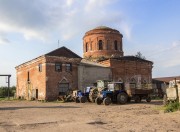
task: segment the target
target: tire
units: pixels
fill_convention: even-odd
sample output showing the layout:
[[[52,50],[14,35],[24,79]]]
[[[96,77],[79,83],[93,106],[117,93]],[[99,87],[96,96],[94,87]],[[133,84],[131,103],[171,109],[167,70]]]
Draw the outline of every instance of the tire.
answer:
[[[151,97],[148,96],[146,99],[146,102],[151,102]]]
[[[168,103],[167,96],[168,95],[164,94],[163,99],[163,104],[165,107]]]
[[[130,103],[131,101],[131,97],[128,97],[127,102]]]
[[[96,97],[97,99],[98,93],[98,89],[97,88],[93,88],[90,90],[89,97],[90,102],[93,102],[94,104]]]
[[[85,103],[87,100],[88,99],[84,96],[80,97],[79,99],[81,103]]]
[[[79,97],[76,97],[75,100],[76,103],[80,103]]]
[[[141,101],[141,100],[140,96],[136,95],[135,95],[134,99],[135,103],[140,103]]]
[[[102,98],[98,97],[95,99],[95,103],[98,105],[101,105],[103,101],[102,102]]]
[[[103,103],[105,105],[110,105],[111,104],[111,100],[108,96],[107,98],[104,98]]]
[[[119,93],[117,96],[117,103],[119,104],[123,104],[127,103],[127,100],[128,98],[126,93]]]

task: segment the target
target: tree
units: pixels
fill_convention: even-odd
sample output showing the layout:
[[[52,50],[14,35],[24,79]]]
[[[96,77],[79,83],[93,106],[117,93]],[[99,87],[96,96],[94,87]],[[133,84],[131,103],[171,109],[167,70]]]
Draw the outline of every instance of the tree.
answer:
[[[142,59],[146,59],[145,56],[144,57],[140,51],[136,53],[138,54],[135,55],[135,57]]]

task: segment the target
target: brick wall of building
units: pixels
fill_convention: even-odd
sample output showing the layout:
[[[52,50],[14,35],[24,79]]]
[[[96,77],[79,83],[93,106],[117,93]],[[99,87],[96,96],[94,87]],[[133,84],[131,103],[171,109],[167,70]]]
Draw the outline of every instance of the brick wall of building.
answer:
[[[59,85],[61,82],[65,83],[69,83],[69,89],[75,90],[73,89],[78,89],[78,63],[80,63],[81,59],[73,58],[60,57],[52,56],[47,56],[46,59],[46,79],[47,77],[46,82],[47,100],[52,100],[57,99],[57,98],[59,94]],[[62,63],[62,70],[60,72],[56,71],[55,70],[55,63]],[[66,70],[66,63],[71,63],[72,65],[72,71],[68,72]]]
[[[16,67],[17,85],[16,91],[16,95],[19,99],[19,97],[24,98],[30,100],[32,96],[33,97],[36,98],[36,90],[38,90],[38,99],[45,99],[46,95],[45,86],[46,72],[45,57],[43,56],[38,58],[37,58],[21,65]],[[39,69],[39,65],[40,63],[42,67],[42,71],[40,73]],[[28,78],[29,75],[29,80]]]
[[[142,82],[145,81],[148,83],[151,83],[152,79],[152,62],[148,61],[139,61],[138,59],[136,60],[124,60],[112,59],[108,59],[110,60],[106,60],[99,63],[104,64],[108,66],[109,65],[112,69],[112,76],[113,81],[120,81],[127,82],[131,81],[132,78],[136,79],[136,81],[138,81],[137,79],[139,76]]]

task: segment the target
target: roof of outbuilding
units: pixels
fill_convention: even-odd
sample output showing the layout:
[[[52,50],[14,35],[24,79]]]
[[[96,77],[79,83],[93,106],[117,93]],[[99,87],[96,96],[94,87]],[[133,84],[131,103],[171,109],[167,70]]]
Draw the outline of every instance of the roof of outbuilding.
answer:
[[[180,80],[180,76],[173,76],[169,77],[163,77],[153,78],[153,80],[158,81],[169,83],[169,81],[174,80],[176,77],[176,80]]]

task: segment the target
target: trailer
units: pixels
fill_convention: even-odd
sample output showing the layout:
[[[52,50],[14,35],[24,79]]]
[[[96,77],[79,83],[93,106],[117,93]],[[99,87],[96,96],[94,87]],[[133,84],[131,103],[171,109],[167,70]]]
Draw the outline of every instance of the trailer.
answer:
[[[102,102],[105,105],[109,105],[111,102],[119,104],[125,104],[130,101],[133,100],[137,103],[140,103],[142,99],[144,99],[148,102],[151,102],[151,99],[150,94],[153,93],[152,85],[150,84],[145,84],[136,86],[136,83],[128,83],[124,84],[123,82],[108,82],[107,88],[105,87],[102,89],[97,92],[99,93],[96,93],[96,97],[95,101],[99,106]]]

